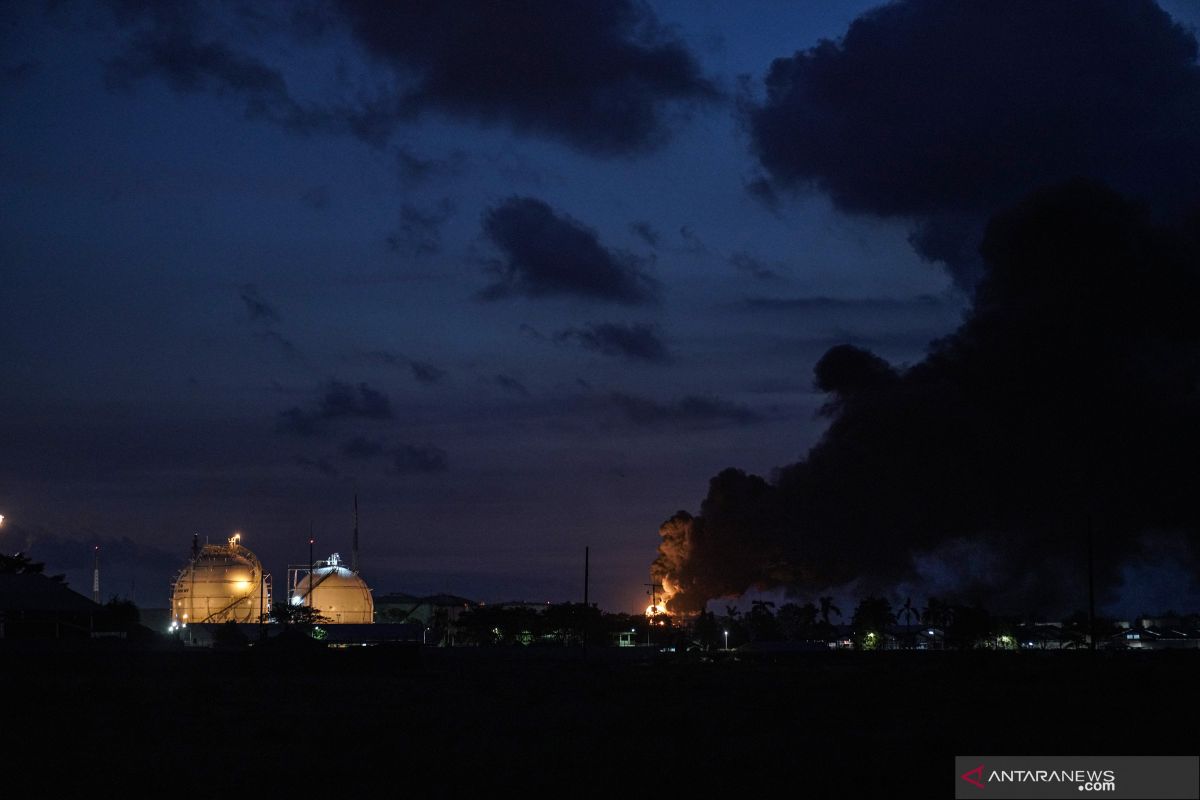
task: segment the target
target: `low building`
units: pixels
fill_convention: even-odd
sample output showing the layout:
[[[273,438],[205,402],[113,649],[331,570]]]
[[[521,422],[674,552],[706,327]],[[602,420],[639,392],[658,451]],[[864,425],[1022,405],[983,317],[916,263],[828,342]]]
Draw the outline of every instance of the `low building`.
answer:
[[[103,607],[68,588],[65,584],[40,574],[18,573],[14,574],[0,574],[0,639],[85,639],[91,637],[103,613]]]

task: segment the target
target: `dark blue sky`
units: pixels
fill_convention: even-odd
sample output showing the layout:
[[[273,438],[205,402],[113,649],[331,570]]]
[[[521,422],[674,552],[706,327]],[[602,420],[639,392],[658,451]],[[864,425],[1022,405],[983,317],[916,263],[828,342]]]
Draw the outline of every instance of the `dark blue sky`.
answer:
[[[204,4],[167,10],[127,3],[12,4],[0,13],[0,338],[4,358],[0,394],[0,540],[5,550],[28,548],[83,589],[90,542],[106,542],[108,589],[159,606],[195,532],[216,540],[238,529],[281,581],[285,563],[304,559],[310,523],[322,552],[349,549],[351,494],[360,494],[364,573],[376,591],[451,592],[487,600],[577,598],[585,544],[592,547],[593,598],[609,609],[637,609],[663,519],[700,501],[710,476],[731,464],[762,474],[803,456],[824,429],[811,369],[830,345],[854,342],[900,364],[919,361],[929,340],[953,330],[967,305],[960,272],[924,258],[909,241],[922,212],[851,206],[828,174],[797,184],[766,152],[773,145],[748,125],[746,109],[765,102],[764,78],[773,60],[839,37],[871,1],[820,4],[656,2],[630,6],[625,27],[531,15],[480,23],[434,9],[390,27],[380,6]],[[1189,27],[1200,21],[1194,5],[1160,4]]]

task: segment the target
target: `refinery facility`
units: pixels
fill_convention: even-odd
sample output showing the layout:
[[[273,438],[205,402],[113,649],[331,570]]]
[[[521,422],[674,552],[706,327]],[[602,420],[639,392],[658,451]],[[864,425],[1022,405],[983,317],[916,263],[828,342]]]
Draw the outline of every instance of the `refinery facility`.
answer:
[[[241,533],[236,533],[223,544],[199,543],[199,535],[194,535],[190,557],[172,582],[169,631],[173,632],[188,629],[188,640],[194,643],[207,637],[198,634],[203,629],[231,622],[262,625],[269,622],[282,622],[273,611],[272,579],[256,555],[241,543]],[[289,565],[287,573],[287,605],[297,610],[307,609],[309,614],[323,625],[357,626],[374,624],[374,602],[371,589],[358,572],[358,512],[356,496],[351,561],[348,567],[337,552],[322,560],[312,560],[310,539],[310,562],[305,565]]]

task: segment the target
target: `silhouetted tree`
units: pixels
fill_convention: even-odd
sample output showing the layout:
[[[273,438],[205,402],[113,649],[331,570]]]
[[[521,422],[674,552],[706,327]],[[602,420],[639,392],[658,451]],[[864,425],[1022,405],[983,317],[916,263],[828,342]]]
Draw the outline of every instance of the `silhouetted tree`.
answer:
[[[0,574],[33,574],[42,575],[51,580],[61,583],[66,579],[64,575],[45,576],[44,571],[45,567],[44,563],[34,561],[19,551],[13,555],[0,554]]]
[[[840,619],[842,615],[841,610],[833,604],[834,597],[822,597],[819,599],[820,605],[820,615],[822,623],[827,627],[831,626],[830,617],[831,613],[837,615]]]
[[[278,602],[273,605],[271,616],[274,620],[285,625],[312,625],[330,623],[330,618],[321,614],[319,609],[313,608],[306,604],[295,605],[285,602]]]
[[[693,639],[706,651],[720,646],[720,641],[724,637],[714,614],[709,611],[703,611],[696,617],[693,627]]]
[[[774,641],[779,639],[779,632],[777,622],[773,612],[774,603],[769,601],[753,600],[748,620],[751,637],[755,641]]]
[[[811,638],[815,633],[818,614],[818,609],[813,603],[809,602],[802,606],[792,603],[787,603],[780,607],[776,617],[783,638],[790,641],[797,641]]]
[[[861,601],[855,610],[852,619],[854,629],[856,648],[864,650],[876,650],[884,648],[888,628],[896,621],[887,598],[869,596]]]
[[[992,622],[989,613],[979,605],[969,607],[965,606],[953,606],[950,622],[945,631],[947,646],[962,650],[973,649],[992,637]]]
[[[118,630],[126,630],[140,624],[140,613],[138,607],[130,600],[113,596],[104,606],[104,616],[108,625]]]

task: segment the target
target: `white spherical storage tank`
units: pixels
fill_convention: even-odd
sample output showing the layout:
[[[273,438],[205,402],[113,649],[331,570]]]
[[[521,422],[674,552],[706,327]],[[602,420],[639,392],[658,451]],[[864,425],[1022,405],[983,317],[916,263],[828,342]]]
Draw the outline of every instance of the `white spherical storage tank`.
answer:
[[[270,607],[270,577],[264,574],[261,564],[251,551],[240,545],[240,534],[230,538],[225,545],[207,545],[195,549],[191,559],[183,568],[172,586],[172,619],[175,626],[198,623],[222,623],[231,621],[243,623],[258,623],[263,610]]]
[[[317,562],[312,572],[298,578],[292,590],[290,601],[293,605],[310,605],[333,624],[374,623],[374,606],[370,588],[360,576],[341,564],[339,556],[335,553],[327,560]]]

